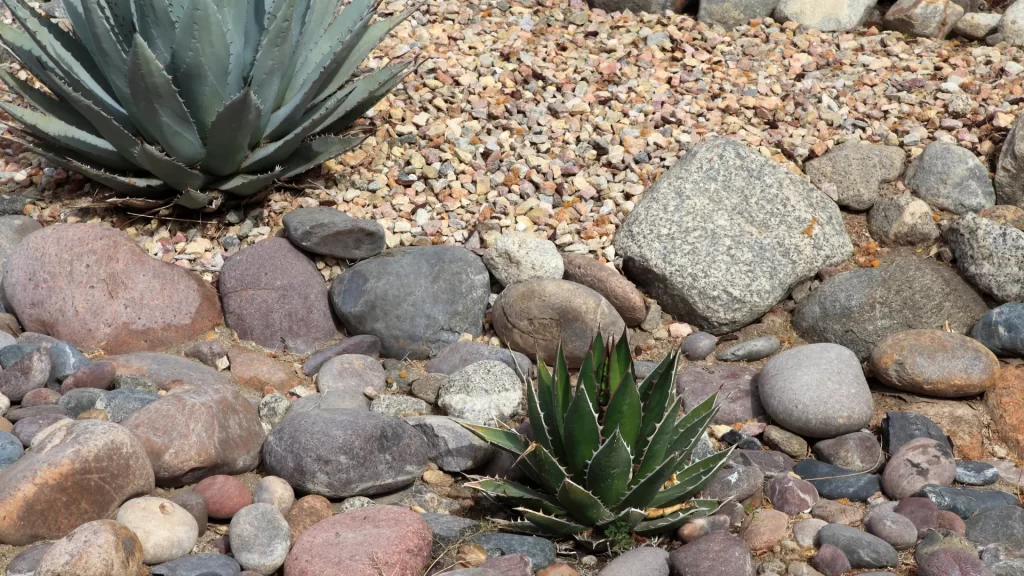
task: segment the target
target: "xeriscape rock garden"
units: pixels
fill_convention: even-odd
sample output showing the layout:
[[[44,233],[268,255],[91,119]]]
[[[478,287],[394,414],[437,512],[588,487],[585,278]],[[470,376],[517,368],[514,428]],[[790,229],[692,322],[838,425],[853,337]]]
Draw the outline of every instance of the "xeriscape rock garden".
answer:
[[[1024,159],[1019,85],[985,114],[972,100],[992,95],[959,74],[976,63],[987,74],[1019,74],[1024,31],[1021,1],[998,13],[972,2],[902,0],[882,11],[872,2],[829,3],[704,0],[682,29],[642,33],[648,56],[601,60],[596,73],[632,77],[675,43],[682,66],[662,78],[688,98],[761,65],[729,56],[725,73],[696,74],[710,53],[689,43],[722,44],[711,31],[737,27],[730,39],[795,37],[786,65],[808,91],[820,81],[815,58],[837,58],[797,29],[850,48],[851,31],[871,22],[926,44],[951,36],[988,43],[957,47],[941,90],[944,109],[909,131],[842,119],[869,96],[914,104],[902,80],[827,101],[821,120],[762,101],[783,93],[768,81],[741,89],[747,120],[708,131],[709,118],[742,106],[702,102],[701,128],[673,134],[681,113],[659,95],[658,130],[583,139],[572,152],[528,154],[520,171],[504,137],[481,143],[468,124],[431,124],[445,100],[402,95],[431,113],[382,107],[401,130],[366,142],[432,143],[400,170],[393,165],[343,194],[283,202],[282,194],[213,217],[228,230],[216,255],[185,212],[81,211],[57,217],[29,195],[2,196],[0,224],[0,563],[8,576],[532,576],[833,576],[848,574],[1012,576],[1024,574],[1024,415]],[[544,133],[561,134],[594,106],[615,106],[618,120],[643,114],[627,91],[580,91],[567,107],[539,67],[528,83],[552,103],[523,113],[533,145],[550,147]],[[558,6],[582,41],[602,33],[604,18],[655,23],[655,16],[608,16],[604,10],[667,8],[657,2]],[[531,2],[493,6],[517,19],[508,57],[532,59],[527,47],[559,26]],[[493,122],[522,110],[478,96],[481,78],[454,81],[432,64],[416,67],[438,85],[469,86],[473,122]],[[456,21],[460,46],[478,41],[480,20],[433,8],[412,29]],[[797,113],[817,131],[750,143],[753,125],[781,126]],[[57,181],[52,165],[29,176],[15,163],[0,175],[15,190]],[[435,201],[387,204],[367,208],[372,193],[389,186]],[[675,453],[655,441],[660,409],[684,441]],[[582,172],[577,164],[600,159],[601,166],[631,166],[630,178]],[[396,59],[427,38],[399,31],[403,43],[374,51]],[[366,173],[366,152],[351,145],[340,163]],[[467,230],[465,204],[487,199],[492,187],[503,213],[474,206]],[[153,214],[168,221],[160,237],[139,235]],[[641,498],[637,486],[655,466],[664,476]],[[638,170],[673,146],[665,172]],[[885,53],[902,62],[899,35],[886,32]],[[432,197],[430,186],[459,182],[458,194]],[[185,193],[176,202],[207,206],[213,197]],[[877,72],[879,59],[862,53],[856,64]],[[645,458],[663,448],[671,470]],[[396,143],[374,166],[405,155]],[[594,211],[603,219],[598,226],[578,227]],[[329,158],[324,172],[345,171]],[[703,462],[707,478],[691,480]]]

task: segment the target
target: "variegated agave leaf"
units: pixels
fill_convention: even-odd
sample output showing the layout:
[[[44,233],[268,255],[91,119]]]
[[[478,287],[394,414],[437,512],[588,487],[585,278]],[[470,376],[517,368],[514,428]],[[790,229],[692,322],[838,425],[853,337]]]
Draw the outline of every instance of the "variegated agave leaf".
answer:
[[[29,107],[6,104],[2,108],[19,124],[28,144],[53,162],[80,173],[130,198],[162,196],[190,208],[208,207],[226,197],[252,196],[280,179],[293,177],[360,144],[362,135],[348,133],[354,123],[411,72],[411,62],[397,62],[360,76],[359,66],[377,44],[415,9],[384,19],[376,19],[379,0],[353,0],[343,8],[340,0],[61,0],[62,12],[73,29],[70,33],[23,0],[3,0],[19,26],[0,25],[0,42],[49,90],[48,94],[6,72],[0,77]]]
[[[535,442],[531,442],[514,431],[465,424],[481,438],[517,456],[517,464],[535,484],[537,489],[501,480],[484,479],[469,485],[512,504],[524,520],[506,525],[508,530],[552,536],[573,536],[596,544],[629,534],[647,535],[673,530],[691,518],[702,516],[717,508],[717,502],[693,499],[724,465],[732,451],[724,451],[691,463],[691,455],[700,437],[717,412],[717,395],[713,395],[682,416],[681,401],[676,392],[677,353],[669,355],[643,382],[637,384],[626,335],[607,348],[599,334],[583,362],[574,388],[561,349],[551,370],[542,363],[538,366],[536,383],[527,386],[527,409]]]

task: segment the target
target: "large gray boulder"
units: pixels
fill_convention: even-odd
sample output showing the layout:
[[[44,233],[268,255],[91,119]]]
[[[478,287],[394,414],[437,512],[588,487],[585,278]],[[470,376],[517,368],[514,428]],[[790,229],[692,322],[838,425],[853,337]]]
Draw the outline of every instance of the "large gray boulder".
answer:
[[[826,1],[816,0],[781,0],[774,13],[775,19],[781,22],[794,21],[808,28],[816,29],[824,32],[845,31],[857,28],[865,21],[876,4],[878,0],[850,0],[846,1],[830,0]]]
[[[403,247],[386,251],[381,255],[359,263],[346,271],[335,281],[330,291],[331,302],[349,335],[370,334],[380,338],[382,356],[393,358],[425,359],[437,354],[448,345],[457,341],[461,333],[480,335],[490,290],[489,273],[480,258],[465,248],[449,246]]]
[[[1015,46],[1024,46],[1024,1],[1017,0],[1005,10],[1004,14],[999,26],[999,31],[1004,41]],[[1011,140],[1007,138],[1007,143]]]
[[[980,289],[1001,302],[1019,301],[1024,299],[1024,232],[1014,227],[1001,225],[991,220],[972,214],[967,214],[955,220],[946,232],[946,238],[956,258],[956,264],[961,273]]]
[[[386,415],[366,411],[341,409],[337,410],[292,411],[271,432],[263,446],[264,467],[268,473],[283,478],[299,491],[334,499],[387,493],[411,484],[424,470],[430,451],[422,434],[407,423]]]
[[[982,298],[952,269],[936,261],[908,258],[877,268],[863,268],[840,274],[831,278],[797,306],[793,318],[793,326],[800,335],[811,342],[830,342],[840,344],[854,351],[861,360],[867,359],[875,345],[892,333],[919,328],[943,328],[947,322],[952,331],[965,334],[988,309]]]
[[[1013,205],[1024,208],[1024,131],[1021,127],[1022,122],[1019,116],[1005,139],[999,156],[994,181],[996,199],[999,204]],[[1009,17],[1012,9],[1021,14],[1019,17],[1022,34],[1021,45],[1024,45],[1024,2],[1018,2],[1009,8],[1003,18],[1004,23]]]
[[[615,250],[624,257],[624,271],[655,298],[667,313],[716,334],[731,332],[754,321],[785,297],[793,286],[813,276],[821,268],[841,262],[852,254],[852,245],[846,233],[838,206],[827,196],[802,179],[743,144],[720,137],[703,141],[659,178],[634,209],[615,238]]]

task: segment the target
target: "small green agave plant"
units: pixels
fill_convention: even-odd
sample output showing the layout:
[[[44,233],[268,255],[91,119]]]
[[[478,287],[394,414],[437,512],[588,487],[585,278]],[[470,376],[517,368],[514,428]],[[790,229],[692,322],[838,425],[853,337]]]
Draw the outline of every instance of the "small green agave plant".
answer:
[[[479,437],[516,456],[519,465],[537,489],[502,479],[483,478],[469,485],[512,505],[523,519],[502,525],[510,531],[548,536],[572,536],[591,542],[618,542],[632,534],[647,536],[673,530],[688,520],[714,512],[720,504],[715,500],[693,499],[728,459],[731,449],[692,463],[691,456],[704,430],[717,412],[717,393],[681,417],[681,400],[674,391],[678,353],[668,355],[638,387],[634,376],[633,363],[625,333],[609,350],[599,333],[584,360],[574,389],[563,353],[558,351],[553,374],[540,361],[536,385],[527,385],[527,406],[534,442],[512,430],[464,424]]]
[[[358,76],[358,67],[383,37],[412,12],[375,21],[379,0],[354,0],[341,10],[341,0],[61,0],[72,33],[34,9],[24,0],[4,0],[20,27],[0,24],[0,40],[47,90],[41,90],[3,70],[0,78],[32,108],[1,102],[0,107],[20,124],[20,143],[57,164],[86,176],[127,197],[157,199],[176,197],[176,203],[191,208],[215,207],[225,196],[248,197],[267,188],[274,181],[295,176],[358,145],[365,136],[343,133],[407,75],[412,63],[404,60]]]

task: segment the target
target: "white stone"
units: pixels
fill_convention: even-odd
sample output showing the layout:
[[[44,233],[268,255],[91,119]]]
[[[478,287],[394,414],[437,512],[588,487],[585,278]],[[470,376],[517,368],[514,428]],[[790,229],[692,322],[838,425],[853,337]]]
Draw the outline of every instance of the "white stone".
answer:
[[[463,419],[478,424],[494,425],[495,419],[504,421],[515,415],[523,398],[522,386],[516,373],[506,364],[496,361],[483,361],[472,364],[448,377],[438,393],[437,404],[450,416]]]
[[[198,538],[198,525],[194,517],[182,507],[166,499],[154,497],[142,497],[127,501],[118,511],[116,520],[126,526],[137,535],[143,547],[144,563],[151,565],[164,563],[187,555],[195,545]]]
[[[564,266],[562,258],[553,242],[522,232],[502,234],[482,256],[487,267],[503,286],[541,278],[561,279],[564,272]]]

